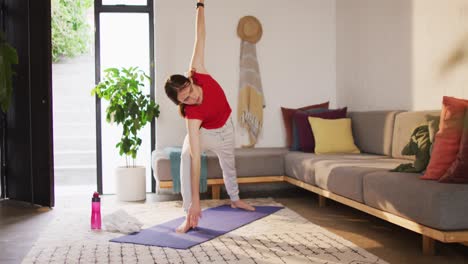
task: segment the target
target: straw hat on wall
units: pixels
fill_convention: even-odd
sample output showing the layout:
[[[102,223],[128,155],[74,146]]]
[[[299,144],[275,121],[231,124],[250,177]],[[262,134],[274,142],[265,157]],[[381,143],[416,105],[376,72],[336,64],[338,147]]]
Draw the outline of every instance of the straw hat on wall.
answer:
[[[259,20],[253,16],[243,16],[239,21],[237,29],[237,33],[239,37],[243,40],[247,41],[254,44],[258,42],[261,39],[262,35],[262,28],[261,24]]]

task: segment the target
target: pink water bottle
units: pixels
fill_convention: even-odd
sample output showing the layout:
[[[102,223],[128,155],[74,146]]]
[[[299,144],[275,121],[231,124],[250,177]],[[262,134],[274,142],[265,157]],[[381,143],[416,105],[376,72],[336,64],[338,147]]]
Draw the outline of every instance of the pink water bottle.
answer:
[[[92,199],[92,203],[91,222],[91,228],[94,229],[101,229],[101,221],[100,202],[99,192],[94,192]]]

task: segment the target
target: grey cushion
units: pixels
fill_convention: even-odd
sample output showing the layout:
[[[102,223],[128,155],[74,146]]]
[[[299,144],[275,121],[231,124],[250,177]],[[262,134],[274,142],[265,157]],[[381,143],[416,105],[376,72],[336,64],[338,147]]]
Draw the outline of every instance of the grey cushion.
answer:
[[[379,170],[379,168],[391,169],[399,165],[402,160],[390,159],[370,159],[366,160],[323,160],[315,163],[315,175],[316,185],[324,189],[345,197],[361,202],[363,202],[363,192],[362,188],[363,184],[363,178],[365,174]]]
[[[380,170],[380,171],[369,173],[364,176],[364,201],[369,206],[407,218],[419,223],[436,229],[447,230],[468,229],[468,185],[460,184],[446,184],[419,179],[420,174],[408,173],[397,173]]]
[[[396,158],[401,158],[405,159],[414,160],[414,156],[405,156],[401,154],[401,152],[405,145],[409,142],[411,135],[415,128],[423,124],[427,124],[426,117],[428,115],[440,115],[440,111],[413,111],[407,112],[398,113],[395,118],[395,122],[393,134],[392,152],[392,156]]]
[[[236,154],[236,165],[238,176],[282,176],[285,174],[284,161],[284,155],[289,151],[285,148],[246,148],[242,149],[236,149],[235,156]],[[221,170],[219,167],[219,173]]]
[[[363,154],[323,154],[319,155],[312,153],[308,153],[293,151],[286,153],[284,160],[285,160],[285,170],[286,176],[292,177],[302,181],[309,184],[316,185],[315,174],[315,163],[324,160],[359,160],[376,159],[384,157],[379,155]]]
[[[163,156],[159,156],[154,159],[153,164],[153,172],[155,180],[165,181],[172,180],[171,175],[171,170],[169,158]]]
[[[235,150],[236,164],[237,173],[238,177],[259,176],[284,176],[284,155],[288,150],[285,148],[243,148]],[[164,181],[172,180],[170,165],[170,160],[164,152],[154,152],[153,157],[154,175],[157,180]],[[216,178],[222,178],[222,171],[220,167],[218,159],[215,153],[207,150],[207,176],[209,179]]]
[[[365,112],[350,112],[348,115],[352,120],[353,135],[355,143],[362,152],[391,156],[391,152],[393,132],[394,122],[395,117],[398,111],[367,111]]]

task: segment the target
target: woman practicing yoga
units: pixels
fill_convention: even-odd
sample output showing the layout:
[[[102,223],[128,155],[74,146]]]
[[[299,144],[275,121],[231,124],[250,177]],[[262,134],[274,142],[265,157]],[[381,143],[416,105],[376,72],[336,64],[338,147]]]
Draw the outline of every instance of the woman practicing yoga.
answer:
[[[232,111],[222,88],[208,73],[204,65],[205,34],[204,0],[198,0],[197,5],[195,42],[188,77],[176,74],[169,77],[166,82],[165,89],[167,95],[179,108],[180,113],[186,120],[187,133],[182,148],[180,172],[181,190],[183,201],[183,207],[187,215],[185,220],[175,231],[185,233],[191,228],[197,227],[201,215],[199,187],[201,164],[201,151],[207,149],[216,153],[222,169],[224,182],[231,201],[231,207],[252,211],[256,209],[239,199],[239,194],[234,154],[235,140],[234,126],[231,117]]]

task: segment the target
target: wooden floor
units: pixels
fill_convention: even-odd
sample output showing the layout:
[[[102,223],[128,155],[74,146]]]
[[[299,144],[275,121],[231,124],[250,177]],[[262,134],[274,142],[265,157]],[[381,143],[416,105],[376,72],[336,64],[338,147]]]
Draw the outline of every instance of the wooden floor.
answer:
[[[319,207],[317,195],[307,191],[283,183],[281,184],[271,184],[261,187],[253,185],[241,186],[241,197],[253,198],[260,197],[271,197],[300,214],[307,219],[352,242],[385,260],[390,263],[432,264],[448,263],[452,264],[468,263],[468,247],[458,244],[448,244],[436,243],[437,256],[424,256],[421,252],[421,236],[415,233],[341,204],[331,201],[327,201],[327,206],[323,208]],[[82,194],[72,193],[67,195],[57,196],[57,206],[51,210],[44,208],[35,208],[28,205],[7,201],[0,201],[0,263],[20,263],[22,259],[27,253],[40,232],[56,215],[61,213],[61,208],[78,207],[90,207],[89,194]],[[179,195],[175,195],[163,190],[161,194],[148,194],[146,203],[179,199]],[[115,202],[115,196],[103,196],[102,202]],[[224,189],[221,193],[221,198],[227,198]],[[209,196],[202,195],[202,199]]]

